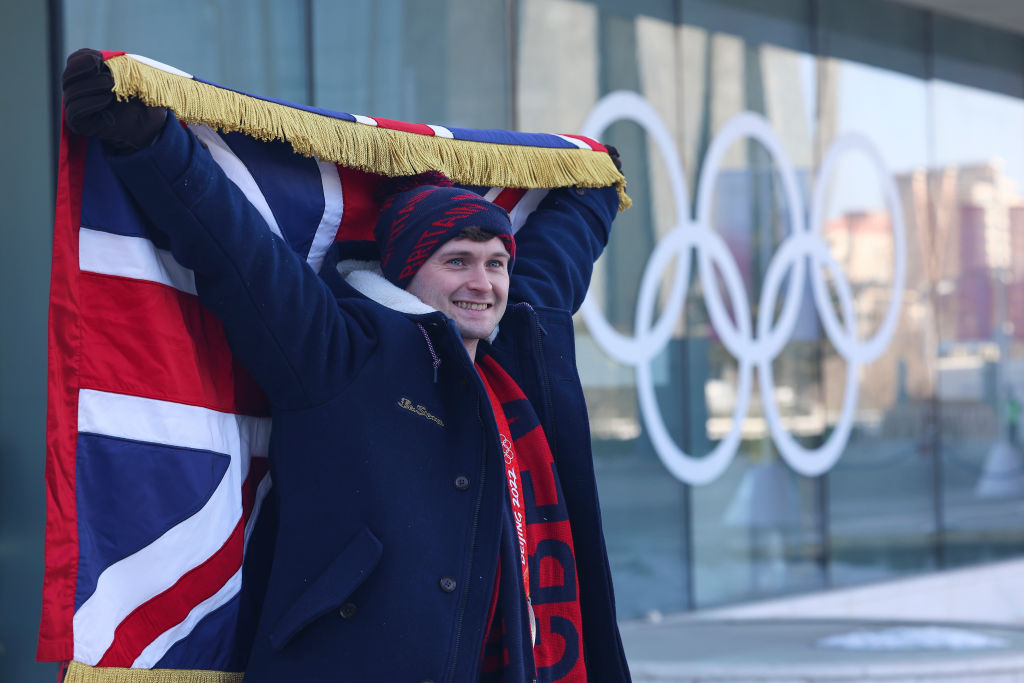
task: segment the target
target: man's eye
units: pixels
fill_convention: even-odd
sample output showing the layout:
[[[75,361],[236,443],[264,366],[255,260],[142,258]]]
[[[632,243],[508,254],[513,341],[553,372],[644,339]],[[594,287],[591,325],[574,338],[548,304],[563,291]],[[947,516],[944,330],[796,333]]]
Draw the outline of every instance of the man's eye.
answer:
[[[462,258],[452,258],[448,260],[448,263],[452,265],[460,266],[464,263]]]
[[[493,268],[497,268],[502,269],[504,268],[504,262],[503,262],[499,260],[496,260],[489,262],[489,266]]]

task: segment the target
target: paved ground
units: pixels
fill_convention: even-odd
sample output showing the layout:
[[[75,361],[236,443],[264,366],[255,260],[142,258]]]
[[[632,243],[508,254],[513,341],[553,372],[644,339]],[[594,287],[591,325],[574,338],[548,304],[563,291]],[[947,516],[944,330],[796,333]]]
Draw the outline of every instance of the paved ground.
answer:
[[[888,683],[1024,683],[1024,629],[989,625],[823,619],[773,619],[715,620],[686,617],[659,623],[624,622],[621,632],[635,683],[731,682],[786,683],[881,681]]]

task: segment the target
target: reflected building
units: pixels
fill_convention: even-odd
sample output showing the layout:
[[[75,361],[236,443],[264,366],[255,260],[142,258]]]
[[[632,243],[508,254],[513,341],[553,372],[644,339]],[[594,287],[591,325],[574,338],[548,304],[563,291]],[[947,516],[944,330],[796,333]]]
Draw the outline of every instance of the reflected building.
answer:
[[[1006,175],[998,159],[988,163],[946,167],[923,175],[935,198],[932,211],[933,220],[915,224],[921,245],[934,245],[935,256],[933,268],[940,328],[944,330],[949,341],[977,342],[994,340],[999,314],[996,289],[1003,288],[999,296],[1009,295],[1014,272],[1012,244],[1012,219],[1022,203],[1017,181]],[[914,178],[906,176],[897,179],[903,189],[912,186]]]

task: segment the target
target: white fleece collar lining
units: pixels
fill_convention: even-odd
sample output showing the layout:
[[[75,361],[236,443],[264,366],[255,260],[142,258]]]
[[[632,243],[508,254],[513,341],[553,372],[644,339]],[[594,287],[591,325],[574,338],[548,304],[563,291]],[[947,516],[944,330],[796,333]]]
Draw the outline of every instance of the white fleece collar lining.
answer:
[[[409,292],[394,285],[383,276],[379,261],[346,260],[338,263],[337,268],[340,275],[354,288],[368,298],[388,308],[402,313],[415,315],[432,313],[437,311]]]

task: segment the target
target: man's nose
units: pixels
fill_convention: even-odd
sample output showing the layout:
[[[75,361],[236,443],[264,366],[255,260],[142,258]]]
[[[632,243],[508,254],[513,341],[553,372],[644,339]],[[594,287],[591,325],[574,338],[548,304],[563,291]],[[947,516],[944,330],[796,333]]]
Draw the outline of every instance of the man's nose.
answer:
[[[470,275],[469,285],[474,289],[479,290],[490,290],[492,286],[490,280],[487,276],[486,268],[481,265],[473,268]]]

